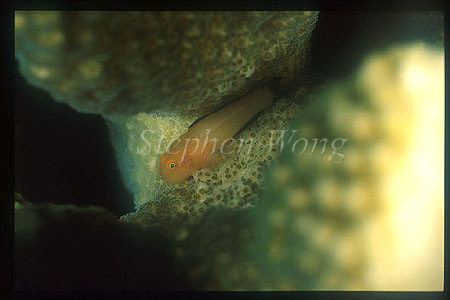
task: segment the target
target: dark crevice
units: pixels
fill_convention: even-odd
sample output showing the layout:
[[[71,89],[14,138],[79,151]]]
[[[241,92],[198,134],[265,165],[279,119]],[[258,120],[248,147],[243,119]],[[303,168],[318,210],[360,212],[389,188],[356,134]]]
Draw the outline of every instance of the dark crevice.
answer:
[[[56,102],[44,90],[30,86],[19,73],[16,64],[15,81],[15,191],[23,195],[24,199],[33,203],[44,203],[84,205],[98,205],[106,208],[118,216],[134,211],[133,197],[126,189],[122,182],[104,119],[100,115],[84,114],[78,113],[65,104]]]

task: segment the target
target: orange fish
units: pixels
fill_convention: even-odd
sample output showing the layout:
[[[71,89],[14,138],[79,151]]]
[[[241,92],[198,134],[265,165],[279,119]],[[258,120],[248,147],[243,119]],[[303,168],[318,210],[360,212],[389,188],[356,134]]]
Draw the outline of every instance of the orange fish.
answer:
[[[266,86],[264,86],[248,94],[240,99],[209,115],[197,122],[193,125],[171,145],[166,153],[161,156],[159,163],[159,169],[160,175],[165,182],[169,184],[179,183],[190,176],[198,170],[205,168],[214,168],[218,166],[225,160],[226,154],[226,144],[231,141],[235,134],[258,113],[273,103],[276,97],[274,90]]]

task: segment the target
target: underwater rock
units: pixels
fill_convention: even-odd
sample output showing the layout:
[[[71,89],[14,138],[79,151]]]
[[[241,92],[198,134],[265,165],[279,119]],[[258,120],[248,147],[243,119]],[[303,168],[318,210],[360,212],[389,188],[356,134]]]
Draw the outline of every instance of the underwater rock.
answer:
[[[318,12],[156,12],[34,12],[23,11],[15,13],[15,55],[19,63],[21,71],[30,83],[48,91],[55,100],[70,104],[76,110],[89,113],[131,115],[158,111],[192,115],[192,110],[198,116],[210,111],[221,104],[246,93],[254,87],[276,77],[294,79],[305,67],[307,62],[310,36],[318,17]]]

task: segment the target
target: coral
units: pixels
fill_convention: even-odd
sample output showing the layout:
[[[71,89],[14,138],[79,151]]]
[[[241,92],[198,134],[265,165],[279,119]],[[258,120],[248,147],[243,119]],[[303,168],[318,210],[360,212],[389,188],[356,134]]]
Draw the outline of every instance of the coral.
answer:
[[[297,91],[286,98],[280,99],[271,107],[263,111],[259,117],[238,134],[232,150],[235,155],[230,158],[222,165],[216,169],[203,169],[198,171],[191,177],[179,184],[167,184],[160,178],[158,170],[158,161],[168,144],[170,140],[180,136],[193,120],[179,122],[180,118],[176,117],[166,117],[162,118],[140,114],[132,118],[115,118],[112,127],[117,127],[126,139],[121,146],[119,161],[124,156],[133,161],[123,166],[129,177],[129,185],[135,194],[135,203],[139,211],[123,216],[122,220],[145,220],[156,223],[157,218],[142,218],[138,216],[150,212],[154,215],[168,218],[175,222],[177,218],[181,219],[198,215],[213,207],[232,208],[247,208],[254,207],[264,189],[264,174],[266,170],[278,157],[280,152],[277,143],[281,136],[281,131],[295,115],[304,103],[305,90]],[[142,131],[144,137],[148,144],[142,138]]]
[[[100,113],[106,116],[124,179],[135,195],[137,211],[122,217],[119,222],[109,213],[97,208],[78,209],[72,206],[37,208],[25,203],[16,205],[17,280],[19,288],[76,289],[150,289],[315,290],[320,289],[441,290],[443,286],[443,232],[444,58],[442,48],[436,49],[420,44],[394,47],[371,55],[354,76],[313,90],[306,83],[267,109],[236,137],[247,141],[254,137],[253,152],[229,160],[216,171],[198,171],[192,178],[178,185],[168,185],[162,182],[157,172],[159,138],[164,137],[162,148],[185,131],[194,120],[222,104],[277,75],[289,77],[304,67],[309,38],[317,13],[268,12],[200,14],[171,14],[113,13],[21,13],[16,14],[16,55],[28,79],[50,91],[58,100],[67,102],[79,110]],[[217,42],[226,40],[230,31],[237,33],[228,41],[233,49],[217,47]],[[165,43],[183,45],[166,53],[160,52]],[[225,57],[234,58],[236,65],[224,72]],[[191,76],[194,65],[207,80]],[[67,265],[72,250],[80,262]],[[304,140],[289,139],[293,129]],[[150,150],[140,134],[149,129],[145,136],[152,146]],[[267,147],[273,137],[282,139],[273,147]],[[49,277],[41,276],[49,266],[54,267]],[[86,267],[94,271],[83,277]],[[74,57],[65,57],[72,47]],[[155,32],[162,32],[161,39],[155,38]],[[238,81],[232,78],[238,73],[242,75]],[[106,34],[115,29],[117,36]],[[151,34],[143,39],[142,32]],[[219,66],[212,70],[205,66]]]
[[[280,100],[247,129],[242,131],[237,139],[255,139],[254,145],[236,145],[245,153],[227,161],[219,170],[203,170],[194,174],[194,178],[179,185],[169,186],[162,183],[158,174],[157,163],[162,153],[156,150],[160,138],[164,136],[163,149],[173,139],[181,135],[194,120],[273,78],[280,77],[282,85],[300,80],[308,62],[309,39],[319,12],[284,12],[156,13],[16,12],[16,55],[22,72],[30,82],[47,90],[56,100],[66,102],[79,111],[103,114],[109,123],[111,136],[126,183],[135,196],[135,206],[143,213],[142,206],[153,215],[177,219],[196,215],[211,207],[251,207],[256,203],[263,181],[264,170],[277,156],[276,152],[269,153],[270,130],[282,128],[301,106],[306,84],[299,84],[291,96]],[[145,155],[147,145],[141,135],[147,130],[145,137],[154,148]],[[134,213],[123,219],[138,218]]]
[[[158,111],[199,116],[275,77],[294,78],[305,68],[308,54],[309,38],[318,16],[318,12],[99,12],[22,12],[15,13],[15,52],[21,71],[31,84],[47,89],[54,99],[67,103],[79,111],[108,115],[146,113]]]

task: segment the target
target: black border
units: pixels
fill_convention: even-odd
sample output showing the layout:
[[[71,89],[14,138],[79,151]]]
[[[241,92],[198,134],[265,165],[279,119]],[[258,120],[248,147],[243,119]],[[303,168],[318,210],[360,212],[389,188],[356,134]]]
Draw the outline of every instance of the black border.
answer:
[[[346,11],[353,10],[388,11],[415,11],[419,10],[436,11],[442,11],[447,9],[445,0],[393,0],[365,1],[343,0],[336,1],[326,0],[302,0],[242,1],[237,2],[220,0],[216,1],[199,0],[195,1],[179,1],[173,0],[159,1],[152,1],[136,0],[132,1],[114,0],[97,0],[93,1],[81,0],[77,1],[57,0],[38,1],[24,0],[17,0],[12,2],[11,9],[14,10],[99,10],[103,11],[114,10],[135,11],[139,10],[202,11],[218,10],[223,11],[262,10],[273,10],[277,11],[288,10],[307,10]]]
[[[373,2],[335,1],[267,1],[263,2],[249,1],[232,2],[228,1],[219,1],[215,2],[205,1],[184,2],[172,1],[99,1],[18,1],[1,2],[2,19],[6,35],[2,47],[5,52],[2,57],[7,69],[3,74],[12,74],[14,70],[14,11],[19,10],[164,10],[231,10],[311,10],[334,11],[350,10],[391,11],[407,11],[424,10],[445,11],[445,28],[449,28],[447,2],[434,0],[426,1],[383,1]],[[262,299],[272,298],[277,299],[288,299],[300,297],[341,297],[345,299],[363,298],[365,299],[397,297],[403,299],[448,299],[448,256],[445,254],[444,265],[445,274],[444,281],[444,292],[309,292],[172,292],[168,293],[152,292],[120,292],[116,293],[108,292],[52,292],[38,293],[13,291],[14,250],[13,245],[13,231],[14,209],[13,205],[14,189],[14,173],[13,160],[6,158],[2,169],[8,171],[3,182],[7,187],[2,189],[0,202],[5,206],[6,215],[2,216],[1,235],[0,243],[5,251],[0,269],[9,275],[1,280],[2,286],[0,293],[0,298],[37,299],[79,299],[88,296],[98,298],[121,299],[128,298],[168,297],[197,298],[205,296],[221,298],[226,297],[234,298],[251,297]],[[13,107],[14,81],[12,76],[3,76],[2,99],[0,103],[0,110],[5,113],[2,122],[2,129],[5,129],[4,142],[1,149],[14,155],[14,143],[7,143],[14,140],[14,116]],[[446,215],[444,233],[446,246],[447,242],[449,208],[447,202],[449,195],[448,182],[448,170],[449,165],[448,152],[450,140],[449,135],[449,121],[446,113],[445,126],[445,211]],[[445,66],[447,71],[449,66],[448,53],[448,40],[445,36]],[[450,102],[446,93],[445,111],[449,112]],[[448,78],[446,75],[446,86],[450,86]]]

